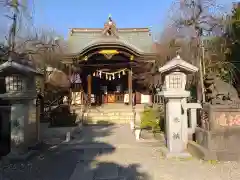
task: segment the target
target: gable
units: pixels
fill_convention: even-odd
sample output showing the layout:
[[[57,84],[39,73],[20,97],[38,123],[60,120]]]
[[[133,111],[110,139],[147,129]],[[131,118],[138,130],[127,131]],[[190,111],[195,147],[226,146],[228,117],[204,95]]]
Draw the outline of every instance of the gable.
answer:
[[[132,29],[134,28],[119,28],[115,30],[117,34],[114,33],[114,37],[112,38],[113,41],[115,37],[117,42],[118,41],[124,42],[130,46],[135,47],[136,50],[137,48],[140,52],[147,53],[152,53],[153,51],[152,47],[153,41],[148,29],[144,28]],[[105,36],[106,37],[103,36],[104,32],[105,29],[72,29],[68,41],[68,50],[71,54],[75,54],[80,52],[90,44],[97,41],[107,42],[110,40],[112,40]]]

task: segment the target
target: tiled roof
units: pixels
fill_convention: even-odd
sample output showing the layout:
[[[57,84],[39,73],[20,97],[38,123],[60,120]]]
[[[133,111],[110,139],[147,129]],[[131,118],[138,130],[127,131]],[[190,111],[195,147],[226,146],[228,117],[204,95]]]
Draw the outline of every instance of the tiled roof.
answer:
[[[17,71],[21,73],[25,73],[30,74],[32,73],[38,75],[42,75],[41,73],[29,66],[21,64],[22,63],[18,63],[13,61],[8,61],[0,65],[0,73],[8,72],[9,71],[13,70]]]
[[[148,28],[121,28],[117,29],[117,31],[119,38],[112,36],[114,37],[110,37],[108,36],[104,37],[102,34],[103,29],[93,29],[95,28],[90,29],[74,28],[76,29],[72,29],[68,40],[68,52],[75,54],[75,53],[79,53],[84,49],[92,45],[98,44],[109,43],[109,44],[114,43],[119,43],[119,44],[127,46],[139,52],[140,53],[151,53],[153,52],[152,47],[153,42]]]
[[[198,68],[187,62],[181,59],[181,58],[178,54],[178,56],[169,61],[163,66],[159,68],[159,72],[164,73],[168,71],[172,71],[171,70],[176,68],[180,68],[186,71],[187,72],[191,73],[193,72],[197,72],[198,70]]]

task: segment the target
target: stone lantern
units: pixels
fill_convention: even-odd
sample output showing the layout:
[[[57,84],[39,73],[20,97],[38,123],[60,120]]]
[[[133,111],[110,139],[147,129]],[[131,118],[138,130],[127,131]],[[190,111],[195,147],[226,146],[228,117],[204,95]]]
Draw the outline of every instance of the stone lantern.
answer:
[[[9,134],[10,155],[16,155],[26,150],[30,146],[37,143],[38,139],[39,127],[39,118],[37,118],[37,109],[36,102],[37,98],[36,83],[35,76],[42,76],[42,74],[35,70],[31,64],[24,63],[11,60],[13,61],[8,61],[0,65],[0,74],[2,87],[0,94],[0,105],[2,122],[2,126],[5,127],[5,134],[7,140],[6,134]],[[5,139],[5,146],[7,142]]]
[[[163,96],[166,102],[165,106],[166,108],[165,112],[166,128],[166,141],[167,146],[166,153],[167,156],[187,156],[186,150],[186,146],[188,139],[188,130],[187,115],[185,106],[186,102],[186,98],[190,96],[190,92],[186,90],[187,74],[197,72],[198,68],[188,63],[180,58],[180,56],[178,56],[167,63],[163,67],[159,68],[159,72],[160,72],[164,81],[163,85],[162,90],[159,94]]]

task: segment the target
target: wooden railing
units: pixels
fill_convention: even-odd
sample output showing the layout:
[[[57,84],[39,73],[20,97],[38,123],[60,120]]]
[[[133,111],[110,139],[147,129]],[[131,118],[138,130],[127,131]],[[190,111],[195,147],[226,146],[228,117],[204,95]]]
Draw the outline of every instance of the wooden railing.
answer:
[[[161,105],[164,104],[164,97],[157,94],[153,95],[152,96],[152,103],[155,104]],[[112,94],[113,97],[114,95],[114,103],[124,103],[124,95],[123,93],[119,94],[121,93],[117,94],[116,92],[116,94]],[[111,103],[108,100],[108,96],[112,95],[110,94],[106,95],[102,95],[102,103]],[[86,104],[87,100],[85,96],[85,101],[82,102],[85,102]]]

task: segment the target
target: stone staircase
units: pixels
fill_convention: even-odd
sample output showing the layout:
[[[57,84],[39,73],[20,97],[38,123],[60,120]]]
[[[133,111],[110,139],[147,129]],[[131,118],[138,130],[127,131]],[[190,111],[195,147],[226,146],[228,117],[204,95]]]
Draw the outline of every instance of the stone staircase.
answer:
[[[100,107],[92,107],[90,108],[85,112],[83,114],[84,119],[83,119],[85,123],[91,124],[108,123],[120,124],[124,124],[128,123],[129,124],[131,120],[134,120],[134,112],[132,108],[130,106],[122,104],[105,104]]]

